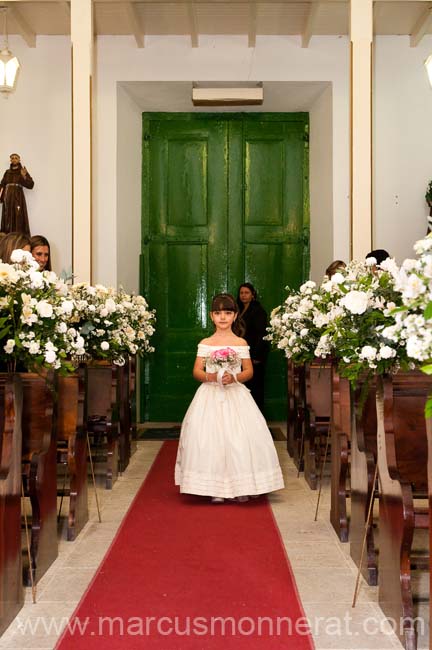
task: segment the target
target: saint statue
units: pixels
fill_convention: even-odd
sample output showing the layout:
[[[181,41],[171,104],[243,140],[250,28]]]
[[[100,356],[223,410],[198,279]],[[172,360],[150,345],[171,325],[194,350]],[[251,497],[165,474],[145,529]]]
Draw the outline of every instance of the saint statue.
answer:
[[[17,153],[10,154],[10,167],[5,172],[0,184],[0,202],[3,203],[1,226],[1,231],[5,233],[16,232],[24,233],[30,237],[30,233],[26,202],[24,196],[23,187],[30,189],[34,187],[34,182],[25,167],[21,165],[20,157]]]

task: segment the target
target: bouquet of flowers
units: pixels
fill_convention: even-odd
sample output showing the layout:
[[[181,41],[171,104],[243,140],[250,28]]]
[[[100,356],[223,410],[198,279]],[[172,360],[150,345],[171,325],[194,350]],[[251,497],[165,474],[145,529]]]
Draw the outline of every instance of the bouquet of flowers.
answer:
[[[269,333],[265,338],[270,341],[276,347],[284,351],[286,357],[292,360],[295,364],[299,364],[312,361],[316,356],[325,356],[331,349],[327,350],[326,339],[322,337],[323,331],[330,321],[342,311],[335,305],[342,292],[339,285],[345,279],[337,272],[330,281],[324,282],[319,288],[314,282],[309,280],[302,285],[298,292],[291,290],[284,304],[271,311]]]
[[[126,293],[121,289],[120,291],[100,285],[93,286],[83,283],[70,287],[71,308],[69,320],[70,330],[74,337],[75,343],[75,355],[96,359],[106,359],[120,366],[124,365],[126,356],[138,354],[142,355],[154,351],[149,342],[154,330],[155,316],[154,311],[149,311],[146,300],[141,296],[132,296]]]
[[[399,272],[394,260],[389,259],[382,263],[377,271],[373,269],[377,261],[371,258],[365,262],[352,261],[346,269],[341,271],[342,281],[338,283],[339,296],[324,328],[316,352],[317,356],[325,356],[329,353],[337,359],[340,373],[355,383],[361,378],[367,378],[374,374],[382,374],[388,372],[395,372],[402,365],[408,365],[405,345],[389,336],[389,330],[395,323],[394,310],[403,303],[396,282]]]
[[[0,325],[2,344],[0,348],[0,360],[9,370],[15,370],[18,363],[33,371],[39,368],[49,368],[66,371],[73,369],[68,359],[71,349],[72,340],[69,334],[67,321],[69,306],[67,298],[67,286],[52,272],[40,272],[38,264],[29,252],[17,249],[11,255],[11,264],[0,263]]]
[[[211,372],[217,373],[217,380],[220,385],[222,385],[222,378],[225,372],[232,374],[235,378],[235,371],[237,371],[241,365],[241,360],[236,351],[229,347],[224,348],[212,351],[208,356],[206,360],[206,368]]]

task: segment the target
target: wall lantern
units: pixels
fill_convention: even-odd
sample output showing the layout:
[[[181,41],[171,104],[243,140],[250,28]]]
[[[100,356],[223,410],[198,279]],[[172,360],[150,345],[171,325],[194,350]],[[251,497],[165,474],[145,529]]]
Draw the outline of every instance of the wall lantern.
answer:
[[[1,6],[0,10],[3,14],[4,24],[3,42],[0,47],[0,91],[6,99],[15,89],[20,65],[18,59],[13,55],[8,46],[7,25],[7,7]]]
[[[424,64],[425,65],[428,76],[429,82],[432,88],[432,55],[430,55],[426,60]]]

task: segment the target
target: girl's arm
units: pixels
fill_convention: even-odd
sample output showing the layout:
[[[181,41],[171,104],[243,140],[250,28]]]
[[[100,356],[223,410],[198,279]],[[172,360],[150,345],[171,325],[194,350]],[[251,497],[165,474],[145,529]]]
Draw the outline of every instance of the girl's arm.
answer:
[[[253,376],[253,367],[251,359],[242,359],[242,371],[236,375],[237,382],[243,383],[249,381]],[[223,376],[222,381],[224,385],[233,383],[235,380],[231,374],[226,372]]]
[[[198,381],[204,383],[209,382],[213,382],[217,381],[217,373],[210,373],[205,371],[205,357],[196,357],[193,369],[193,377]]]

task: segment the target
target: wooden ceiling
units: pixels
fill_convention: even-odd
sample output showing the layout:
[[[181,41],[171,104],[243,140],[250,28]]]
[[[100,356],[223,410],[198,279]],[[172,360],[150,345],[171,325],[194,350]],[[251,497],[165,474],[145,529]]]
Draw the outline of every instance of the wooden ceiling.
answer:
[[[138,47],[145,47],[145,35],[189,35],[192,47],[199,47],[199,35],[247,35],[249,46],[254,48],[257,35],[301,35],[303,47],[307,47],[313,35],[349,35],[349,0],[286,0],[282,1],[264,0],[259,1],[245,0],[171,0],[94,0],[94,26],[96,35],[133,35]],[[41,2],[37,0],[17,1],[0,3],[8,8],[8,34],[20,34],[30,47],[35,47],[37,35],[68,35],[70,31],[70,3],[66,1],[52,0]],[[424,36],[432,33],[432,0],[376,0],[374,7],[374,30],[376,35],[411,35],[411,45],[416,46]]]

